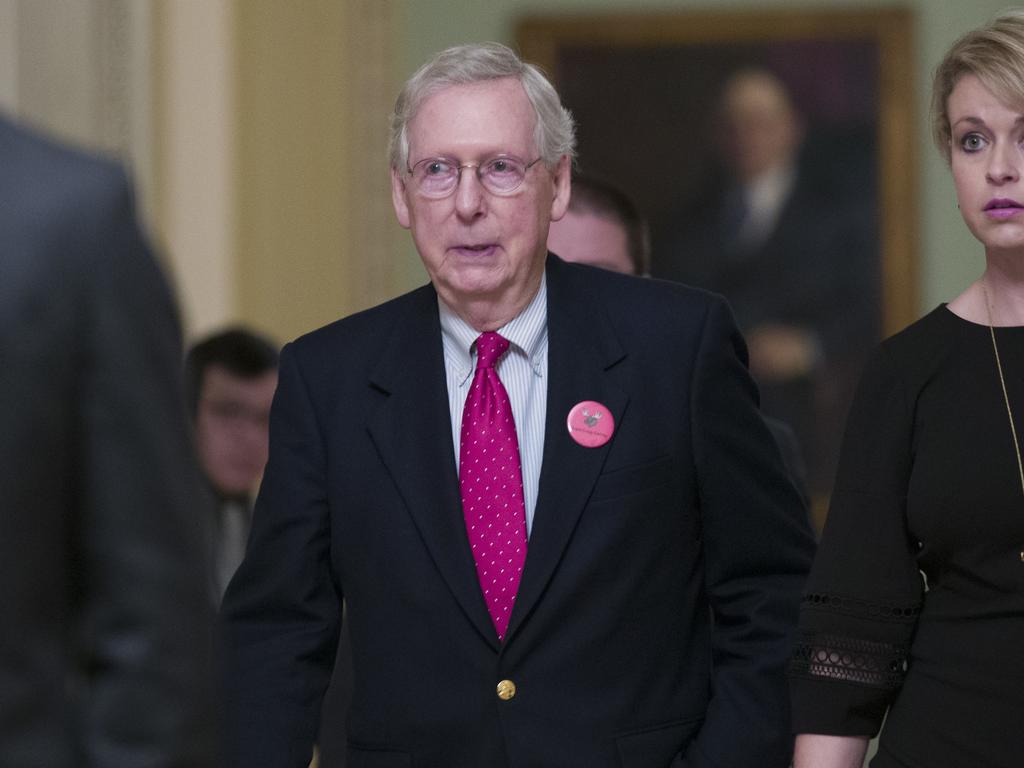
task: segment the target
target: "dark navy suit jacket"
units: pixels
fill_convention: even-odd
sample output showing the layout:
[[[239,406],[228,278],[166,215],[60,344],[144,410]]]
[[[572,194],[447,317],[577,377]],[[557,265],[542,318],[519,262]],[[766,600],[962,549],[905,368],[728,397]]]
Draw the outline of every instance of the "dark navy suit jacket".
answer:
[[[225,598],[230,762],[231,766],[305,766],[338,638],[341,597],[345,596],[353,662],[352,704],[347,724],[348,768],[435,767],[666,768],[670,766],[787,766],[791,750],[785,672],[801,589],[813,547],[805,513],[756,406],[756,393],[744,367],[744,345],[721,298],[678,285],[618,275],[547,258],[549,345],[547,422],[538,500],[525,569],[505,642],[499,645],[481,595],[464,528],[451,432],[436,295],[430,285],[301,338],[283,350],[279,387],[272,411],[270,458],[257,504],[249,551]],[[566,414],[580,400],[600,401],[615,415],[612,441],[596,449],[579,446],[566,431]],[[504,678],[517,684],[514,699],[499,700],[495,685]]]

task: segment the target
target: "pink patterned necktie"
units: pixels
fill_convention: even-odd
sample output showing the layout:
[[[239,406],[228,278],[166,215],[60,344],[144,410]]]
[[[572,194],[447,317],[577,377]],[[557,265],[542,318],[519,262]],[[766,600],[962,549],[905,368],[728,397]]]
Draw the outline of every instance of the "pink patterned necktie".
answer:
[[[504,639],[526,556],[527,540],[521,466],[515,425],[508,394],[494,369],[496,363],[509,347],[509,341],[494,332],[485,332],[477,338],[477,365],[470,391],[465,402],[460,440],[460,487],[466,528],[476,566],[479,582],[499,640]]]

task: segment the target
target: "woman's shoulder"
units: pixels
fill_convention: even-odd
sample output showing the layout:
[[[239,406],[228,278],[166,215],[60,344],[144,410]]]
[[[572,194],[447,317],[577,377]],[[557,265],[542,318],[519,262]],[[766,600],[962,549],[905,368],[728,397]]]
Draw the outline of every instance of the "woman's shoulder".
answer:
[[[890,364],[911,369],[932,364],[945,357],[960,334],[962,324],[967,322],[956,316],[945,303],[941,305],[900,331],[885,339],[879,346],[876,355]]]
[[[882,341],[874,350],[867,361],[861,379],[860,390],[889,392],[899,390],[909,394],[920,389],[949,362],[951,350],[957,346],[956,340],[960,334],[959,324],[964,322],[942,304],[910,325]]]

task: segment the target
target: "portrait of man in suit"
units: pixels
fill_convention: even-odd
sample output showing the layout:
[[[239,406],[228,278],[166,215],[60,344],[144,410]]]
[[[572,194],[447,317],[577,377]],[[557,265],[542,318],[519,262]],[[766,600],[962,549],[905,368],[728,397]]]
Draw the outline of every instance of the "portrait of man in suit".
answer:
[[[734,309],[750,353],[750,368],[759,387],[765,412],[791,425],[811,458],[811,492],[822,497],[830,492],[838,454],[838,440],[861,367],[881,334],[876,209],[869,154],[850,139],[824,151],[807,136],[806,124],[785,81],[767,68],[749,67],[735,71],[723,82],[713,122],[720,162],[694,203],[676,216],[677,235],[661,253],[657,273],[724,294]]]
[[[574,125],[547,78],[504,46],[484,43],[447,49],[426,63],[405,84],[393,112],[390,175],[396,218],[409,231],[431,281],[420,289],[315,331],[285,346],[270,421],[269,459],[256,505],[248,551],[223,601],[229,766],[306,766],[336,651],[343,599],[352,660],[351,706],[345,723],[348,768],[556,766],[563,768],[656,768],[731,765],[787,766],[791,748],[785,675],[799,598],[813,546],[806,514],[759,412],[742,339],[723,300],[701,291],[563,261],[546,250],[548,229],[569,207]]]
[[[914,195],[906,181],[912,148],[903,107],[914,101],[900,68],[909,30],[906,15],[896,12],[790,9],[682,10],[657,16],[640,11],[610,20],[598,14],[562,19],[539,16],[522,21],[519,43],[555,76],[563,102],[578,120],[579,163],[587,173],[599,168],[632,198],[651,224],[650,275],[721,293],[729,302],[746,341],[763,412],[789,425],[803,449],[816,524],[822,525],[834,477],[839,445],[853,388],[872,345],[917,317],[912,278],[916,249],[905,223]]]

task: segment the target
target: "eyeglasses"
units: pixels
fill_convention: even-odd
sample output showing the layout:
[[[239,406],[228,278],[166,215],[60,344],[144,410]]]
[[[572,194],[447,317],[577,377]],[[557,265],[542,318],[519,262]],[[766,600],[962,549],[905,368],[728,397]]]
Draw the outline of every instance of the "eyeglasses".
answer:
[[[440,157],[421,160],[408,170],[412,186],[425,197],[437,199],[451,195],[458,186],[463,168],[473,168],[479,181],[486,191],[497,196],[506,196],[515,193],[522,185],[529,169],[541,160],[540,157],[529,163],[513,156],[499,155],[477,163],[459,163],[452,159]]]
[[[249,425],[260,429],[267,430],[269,423],[269,411],[252,407],[244,403],[226,399],[202,398],[201,404],[216,420],[222,423],[234,426]]]

